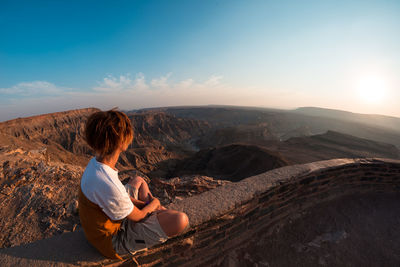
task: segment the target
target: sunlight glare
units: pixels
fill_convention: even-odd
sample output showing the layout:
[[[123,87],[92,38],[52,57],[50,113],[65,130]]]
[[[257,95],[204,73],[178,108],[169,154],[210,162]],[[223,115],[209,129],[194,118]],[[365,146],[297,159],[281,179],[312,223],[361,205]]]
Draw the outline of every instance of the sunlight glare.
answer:
[[[363,77],[358,81],[357,88],[358,95],[363,102],[369,104],[381,104],[384,100],[386,96],[387,86],[385,79],[379,76],[372,75],[368,75]]]

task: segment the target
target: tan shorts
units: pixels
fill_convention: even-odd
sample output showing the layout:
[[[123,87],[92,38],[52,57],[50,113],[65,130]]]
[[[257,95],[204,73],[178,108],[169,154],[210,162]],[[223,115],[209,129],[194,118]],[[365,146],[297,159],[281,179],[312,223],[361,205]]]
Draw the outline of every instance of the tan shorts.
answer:
[[[120,231],[113,237],[112,241],[114,249],[117,253],[123,255],[123,254],[132,253],[151,247],[151,246],[165,242],[169,238],[162,229],[159,223],[156,213],[152,213],[147,217],[143,220],[139,222],[135,222],[126,218],[122,222]],[[138,190],[128,184],[124,187],[126,187],[128,193],[137,200]]]

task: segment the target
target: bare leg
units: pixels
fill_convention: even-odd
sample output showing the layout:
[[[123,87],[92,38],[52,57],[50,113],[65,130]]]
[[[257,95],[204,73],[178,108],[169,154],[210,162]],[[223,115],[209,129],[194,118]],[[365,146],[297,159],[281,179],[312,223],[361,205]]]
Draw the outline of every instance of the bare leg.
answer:
[[[135,178],[131,178],[129,182],[132,186],[138,189],[138,200],[144,201],[145,202],[149,201],[152,196],[147,183],[146,182],[142,177],[136,176]]]
[[[171,237],[180,234],[187,226],[189,222],[189,220],[186,214],[185,213],[173,210],[165,210],[157,212],[157,217],[161,227],[168,237]]]

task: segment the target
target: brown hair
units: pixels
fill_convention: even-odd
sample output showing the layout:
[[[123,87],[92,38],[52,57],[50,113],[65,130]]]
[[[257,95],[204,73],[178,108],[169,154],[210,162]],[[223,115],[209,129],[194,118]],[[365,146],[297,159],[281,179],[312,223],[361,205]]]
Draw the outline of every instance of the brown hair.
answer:
[[[113,109],[108,111],[101,111],[91,114],[87,121],[85,129],[85,140],[92,149],[102,157],[112,154],[122,144],[130,143],[133,138],[133,129],[130,121],[128,117],[125,113]]]

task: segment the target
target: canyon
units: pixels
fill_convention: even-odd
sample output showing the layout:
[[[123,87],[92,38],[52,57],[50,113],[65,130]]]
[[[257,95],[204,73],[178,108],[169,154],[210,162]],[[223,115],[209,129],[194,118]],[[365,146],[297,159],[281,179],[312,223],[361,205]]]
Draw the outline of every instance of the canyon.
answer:
[[[221,187],[235,184],[251,176],[256,176],[277,168],[339,158],[381,158],[400,159],[399,142],[400,132],[396,126],[397,120],[378,118],[375,125],[372,119],[355,119],[356,114],[342,120],[337,116],[318,117],[303,110],[289,111],[232,107],[180,107],[126,111],[132,123],[135,137],[132,143],[117,163],[120,179],[124,182],[137,172],[147,179],[154,194],[166,205]],[[86,144],[83,136],[84,126],[88,116],[100,109],[86,108],[0,122],[0,200],[3,204],[0,209],[1,220],[0,247],[5,248],[18,246],[42,239],[80,230],[77,206],[77,190],[82,173],[93,153]],[[388,122],[394,127],[383,125]]]

